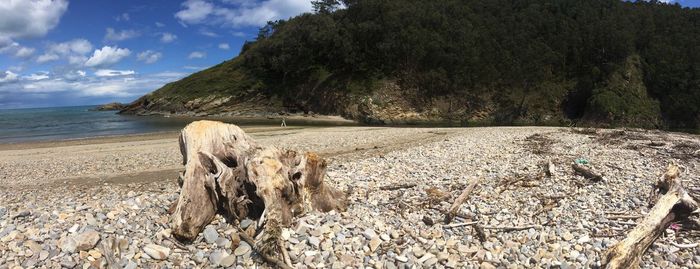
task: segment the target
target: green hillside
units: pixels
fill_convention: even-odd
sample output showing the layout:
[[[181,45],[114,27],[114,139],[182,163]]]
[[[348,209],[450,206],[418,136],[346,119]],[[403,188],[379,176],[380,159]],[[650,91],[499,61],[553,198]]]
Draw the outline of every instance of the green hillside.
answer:
[[[132,103],[125,113],[186,113],[223,114],[237,111],[294,110],[339,115],[371,123],[398,123],[447,120],[467,124],[568,124],[572,122],[602,126],[627,126],[698,129],[700,122],[700,10],[655,2],[627,2],[616,0],[453,0],[431,1],[405,0],[347,0],[343,1],[325,0],[315,1],[316,13],[299,15],[287,21],[271,22],[261,29],[256,39],[245,44],[239,56],[231,60],[172,83]]]

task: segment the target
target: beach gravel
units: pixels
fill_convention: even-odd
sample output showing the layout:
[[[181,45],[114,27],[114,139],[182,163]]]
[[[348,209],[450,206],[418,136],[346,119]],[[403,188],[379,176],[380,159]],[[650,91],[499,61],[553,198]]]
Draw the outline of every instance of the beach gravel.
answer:
[[[410,128],[340,127],[278,130],[253,134],[260,143],[302,150],[315,150],[329,160],[327,182],[342,189],[354,187],[347,212],[308,213],[297,219],[281,233],[292,263],[298,268],[578,268],[599,266],[601,254],[635,226],[636,217],[648,213],[646,203],[651,185],[671,160],[682,166],[685,187],[690,190],[698,189],[700,139],[693,135],[637,130],[603,130],[529,127],[469,128]],[[219,267],[234,268],[269,267],[237,234],[240,223],[227,223],[220,215],[191,243],[180,243],[172,237],[167,210],[178,197],[178,188],[175,180],[181,161],[175,137],[161,139],[59,147],[6,150],[0,162],[0,268],[107,268],[108,259],[120,268],[198,268]],[[699,241],[700,234],[682,229],[668,229],[643,257],[641,267],[646,268],[699,268],[700,248],[677,247]],[[478,222],[484,228],[481,235],[472,226],[450,227],[443,223],[444,212],[468,184],[479,179],[477,186],[452,223]],[[570,167],[575,159],[584,159],[606,177],[605,181],[593,182],[575,174]],[[407,188],[382,191],[380,187],[399,184],[416,184]],[[542,167],[550,161],[554,166],[553,174],[548,177]],[[243,226],[256,226],[254,221],[244,221]],[[503,227],[526,227],[512,232]]]

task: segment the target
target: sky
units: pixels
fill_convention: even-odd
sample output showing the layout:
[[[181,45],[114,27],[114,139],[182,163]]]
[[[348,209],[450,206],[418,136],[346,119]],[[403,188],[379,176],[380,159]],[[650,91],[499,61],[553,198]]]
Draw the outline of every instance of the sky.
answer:
[[[253,40],[259,28],[269,20],[286,19],[313,10],[309,0],[119,0],[0,0],[0,109],[101,104],[115,101],[129,102],[170,82],[235,57],[246,40]]]
[[[313,10],[309,0],[65,0],[0,0],[0,109],[101,104],[111,102],[129,102],[168,83],[237,56],[244,41],[254,39],[259,28],[271,20],[286,19]],[[700,0],[664,0],[663,2],[677,2],[684,6],[700,7]]]

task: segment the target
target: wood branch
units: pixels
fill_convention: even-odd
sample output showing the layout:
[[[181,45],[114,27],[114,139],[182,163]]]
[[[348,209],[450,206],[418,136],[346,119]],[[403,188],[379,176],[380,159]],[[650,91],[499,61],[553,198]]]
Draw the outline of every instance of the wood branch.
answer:
[[[417,186],[417,184],[411,183],[409,184],[402,184],[390,185],[382,186],[381,185],[380,190],[397,190],[401,189],[412,188]]]
[[[663,176],[659,179],[655,185],[654,190],[662,194],[662,195],[651,210],[628,235],[625,239],[619,242],[606,251],[603,255],[601,261],[604,268],[638,268],[642,256],[655,240],[673,223],[686,218],[695,210],[698,208],[698,204],[683,188],[679,179],[679,168],[674,164],[670,164]]]
[[[499,231],[507,232],[514,231],[527,230],[533,228],[540,229],[543,227],[540,225],[526,225],[524,226],[480,226],[481,228],[486,229],[501,230]]]
[[[444,228],[450,229],[453,228],[468,226],[471,226],[476,224],[480,222],[478,221],[471,221],[473,222],[455,223],[441,226]]]
[[[460,196],[456,198],[454,202],[450,207],[445,217],[445,224],[449,224],[454,218],[459,210],[461,206],[469,197],[469,196],[476,186],[480,180],[476,179],[475,179],[466,187],[460,195]]]
[[[603,181],[604,179],[603,175],[600,174],[594,171],[593,169],[585,167],[584,165],[573,163],[572,166],[573,170],[587,179],[594,181],[594,182]]]
[[[269,263],[274,266],[276,266],[279,268],[288,269],[292,269],[292,267],[291,267],[284,262],[280,260],[261,251],[256,247],[255,240],[249,236],[246,232],[239,228],[238,227],[238,232],[241,239],[242,239],[251,246],[252,251],[253,250],[261,256],[265,262]]]

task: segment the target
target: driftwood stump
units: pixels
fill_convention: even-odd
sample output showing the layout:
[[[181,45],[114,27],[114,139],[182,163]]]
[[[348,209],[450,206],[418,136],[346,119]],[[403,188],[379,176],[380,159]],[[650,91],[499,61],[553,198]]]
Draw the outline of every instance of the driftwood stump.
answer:
[[[654,189],[661,195],[654,206],[646,217],[629,233],[627,237],[606,251],[602,258],[602,265],[606,268],[635,268],[639,267],[641,257],[651,245],[672,223],[687,218],[692,212],[698,208],[698,204],[686,191],[682,186],[679,178],[679,173],[678,166],[671,164],[665,173],[655,184]]]
[[[280,239],[281,227],[290,224],[294,216],[312,210],[317,210],[325,212],[333,210],[344,211],[347,205],[346,195],[324,182],[327,162],[314,153],[303,153],[271,147],[262,147],[235,125],[211,121],[198,121],[190,124],[182,130],[179,141],[185,171],[181,177],[181,191],[173,215],[173,234],[178,240],[191,241],[212,221],[218,212],[231,222],[247,218],[259,220],[263,233],[256,248],[264,252],[263,255],[276,255],[284,248]]]

